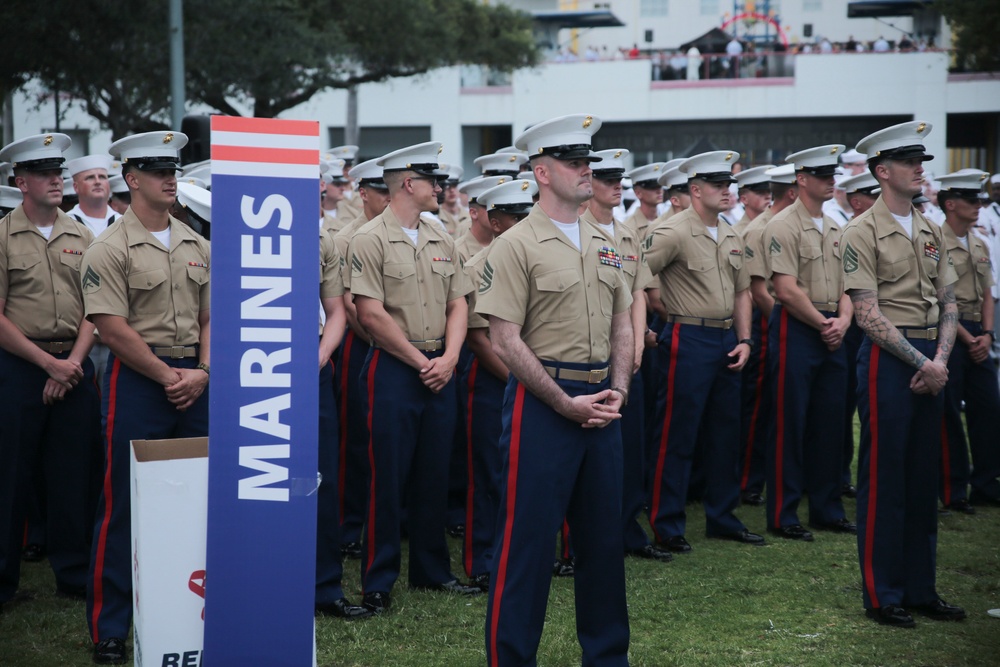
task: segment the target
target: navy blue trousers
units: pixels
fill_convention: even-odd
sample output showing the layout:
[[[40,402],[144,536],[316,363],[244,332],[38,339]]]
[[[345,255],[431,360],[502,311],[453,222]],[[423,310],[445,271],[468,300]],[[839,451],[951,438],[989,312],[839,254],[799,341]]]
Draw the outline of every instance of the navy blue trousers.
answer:
[[[100,462],[94,460],[94,441],[99,435],[99,403],[92,364],[88,358],[82,363],[84,376],[78,385],[53,405],[44,405],[42,395],[48,376],[42,368],[0,349],[0,510],[0,604],[12,598],[19,586],[22,543],[30,493],[45,501],[48,557],[58,588],[70,592],[81,592],[85,589],[90,551],[90,540],[96,491],[92,470]],[[66,352],[55,356],[65,360],[70,354]]]
[[[440,392],[435,394],[422,383],[417,371],[383,350],[372,347],[365,362],[362,378],[370,440],[369,446],[370,484],[366,525],[363,534],[361,572],[364,592],[390,592],[399,574],[401,565],[401,529],[404,505],[406,509],[406,529],[409,541],[409,585],[416,587],[427,587],[445,583],[456,578],[450,573],[449,553],[445,535],[448,471],[456,418],[455,379],[451,379]],[[427,357],[440,356],[441,352],[426,352]]]
[[[503,488],[485,631],[487,658],[489,667],[534,666],[542,631],[552,575],[553,538],[566,517],[572,533],[576,560],[574,581],[578,638],[582,648],[583,667],[627,666],[629,631],[625,589],[624,557],[621,547],[621,503],[622,455],[620,427],[616,422],[602,429],[586,429],[554,412],[511,376],[504,395],[501,446],[504,457]],[[556,380],[569,396],[589,394],[606,388],[610,384]],[[562,364],[564,368],[588,370],[606,365]]]
[[[930,603],[937,598],[935,582],[937,530],[937,496],[941,424],[945,396],[917,395],[908,388],[915,369],[874,344],[866,337],[859,351],[857,376],[861,438],[859,452],[857,514],[859,558],[865,609],[893,605],[910,606]],[[910,343],[928,358],[934,358],[937,341],[911,339]]]
[[[367,501],[369,481],[368,447],[369,438],[365,416],[365,404],[360,385],[360,376],[370,347],[367,341],[357,336],[349,327],[334,356],[334,390],[338,408],[340,449],[338,468],[339,514],[341,538],[341,543],[360,542]]]
[[[949,361],[949,378],[945,390],[945,406],[941,456],[941,500],[945,505],[967,498],[967,491],[971,482],[974,497],[1000,499],[1000,402],[1000,389],[997,382],[997,373],[989,358],[978,364],[972,361],[966,347],[957,341]],[[983,328],[981,324],[963,320],[961,324],[974,336],[981,335]],[[961,420],[962,402],[964,400],[968,440]],[[971,447],[972,466],[970,471],[969,451]]]
[[[448,492],[447,527],[465,526],[467,517],[466,499],[468,488],[468,431],[467,427],[468,389],[465,379],[474,356],[465,343],[463,343],[456,368],[457,380],[455,392],[456,402],[456,413],[455,430],[450,459],[448,479]]]
[[[698,326],[667,323],[659,338],[660,366],[666,375],[657,384],[657,417],[651,426],[659,446],[656,457],[650,506],[650,519],[656,541],[661,542],[671,537],[684,535],[686,526],[685,506],[696,444],[703,448],[705,487],[703,498],[707,535],[728,535],[742,531],[745,527],[733,513],[739,502],[739,418],[740,374],[726,368],[733,360],[726,356],[737,344],[735,331]]]
[[[853,319],[851,324],[842,342],[846,352],[847,375],[848,379],[844,423],[844,449],[842,465],[842,487],[853,483],[851,468],[855,453],[854,430],[854,419],[858,402],[856,381],[858,353],[865,334]]]
[[[751,338],[753,342],[751,355],[742,372],[741,399],[740,464],[740,490],[747,493],[763,493],[765,481],[767,433],[773,419],[770,391],[767,381],[768,329],[766,316],[755,307],[752,314]]]
[[[186,411],[180,411],[168,400],[163,386],[126,366],[111,352],[104,378],[101,413],[105,453],[104,472],[93,534],[93,547],[87,586],[87,618],[94,643],[113,637],[125,638],[128,634],[132,616],[130,491],[130,444],[131,440],[203,437],[208,436],[208,389]],[[173,368],[195,368],[199,360],[195,358],[161,360]]]
[[[337,410],[333,386],[333,363],[328,363],[320,370],[318,379],[319,389],[318,468],[322,480],[317,493],[316,588],[315,604],[328,604],[344,597],[341,584],[343,570],[340,554],[341,537],[340,533],[338,480],[339,456],[339,440]]]
[[[795,318],[780,305],[775,305],[769,325],[770,339],[769,363],[775,419],[767,450],[768,489],[767,496],[767,524],[769,529],[800,524],[797,508],[805,493],[809,493],[809,522],[818,525],[829,524],[845,518],[841,497],[842,482],[843,426],[847,385],[846,354],[843,345],[835,351],[828,350],[817,330]],[[833,313],[823,312],[824,317],[832,317]]]
[[[500,440],[502,429],[501,415],[505,383],[480,366],[478,359],[473,356],[462,377],[462,384],[468,389],[464,425],[466,429],[467,495],[466,501],[465,534],[463,544],[463,565],[467,576],[477,576],[491,572],[497,515],[499,508],[502,463],[500,451]]]
[[[633,375],[629,392],[629,403],[621,411],[621,424],[623,459],[622,508],[623,532],[623,547],[626,552],[636,551],[648,544],[649,539],[644,529],[639,523],[639,516],[647,504],[647,495],[645,489],[645,483],[647,464],[644,404],[645,396],[643,377],[641,371]]]

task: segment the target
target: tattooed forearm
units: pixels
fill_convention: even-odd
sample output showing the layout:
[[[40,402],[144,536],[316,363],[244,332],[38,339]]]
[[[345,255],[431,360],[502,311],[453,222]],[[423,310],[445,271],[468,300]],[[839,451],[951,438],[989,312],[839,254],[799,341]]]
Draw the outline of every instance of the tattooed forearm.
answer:
[[[937,353],[935,359],[946,365],[953,349],[958,327],[958,319],[956,299],[953,286],[950,285],[938,291],[938,298],[941,304],[942,310],[939,323],[939,333]]]
[[[920,369],[928,358],[914,348],[909,342],[887,318],[882,314],[878,304],[877,293],[872,290],[851,290],[850,294],[857,323],[874,343],[916,369]]]

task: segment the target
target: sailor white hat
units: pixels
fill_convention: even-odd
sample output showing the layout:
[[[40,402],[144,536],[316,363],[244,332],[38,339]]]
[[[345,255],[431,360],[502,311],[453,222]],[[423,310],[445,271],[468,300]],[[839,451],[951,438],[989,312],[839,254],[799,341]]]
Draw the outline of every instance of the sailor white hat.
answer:
[[[72,178],[63,178],[63,197],[65,198],[70,197],[74,198],[79,197],[75,189]]]
[[[518,152],[488,154],[478,157],[474,160],[474,164],[480,168],[483,176],[496,175],[507,175],[516,176],[520,171],[522,164],[528,161],[526,155]]]
[[[329,161],[336,159],[343,159],[345,163],[350,164],[358,157],[359,147],[355,145],[340,145],[342,146],[332,147],[326,151],[320,156]]]
[[[199,218],[207,222],[211,222],[211,192],[203,187],[184,181],[178,181],[177,186],[177,200],[179,204],[193,213]]]
[[[630,169],[626,175],[632,180],[633,188],[658,189],[662,186],[657,181],[662,172],[665,163],[661,162],[655,162]]]
[[[477,203],[477,198],[486,191],[502,184],[507,183],[515,179],[508,175],[494,175],[490,176],[481,176],[462,183],[459,187],[459,191],[467,195],[471,204]]]
[[[574,114],[555,118],[536,124],[518,136],[514,143],[516,148],[527,152],[530,158],[541,156],[548,156],[563,160],[586,159],[597,161],[591,151],[592,138],[602,125],[601,119],[593,115],[581,114]]]
[[[4,185],[0,185],[0,209],[14,209],[22,203],[23,199],[23,195],[19,188]]]
[[[629,156],[630,152],[626,149],[611,149],[594,152],[594,155],[600,157],[601,161],[593,168],[593,176],[596,178],[613,179],[619,179],[623,178],[625,171],[625,165],[624,160]]]
[[[63,152],[71,146],[72,141],[69,136],[59,133],[49,133],[30,136],[13,142],[0,149],[0,162],[10,162],[12,169],[25,169],[31,171],[45,171],[53,169],[60,169],[65,160]]]
[[[112,167],[113,161],[110,155],[106,154],[93,154],[67,161],[64,166],[69,170],[70,174],[75,176],[77,174],[95,169],[102,169],[109,173]]]
[[[864,163],[866,160],[866,156],[852,148],[852,149],[847,150],[840,155],[841,164],[853,164]]]
[[[985,184],[989,177],[989,172],[968,168],[940,176],[937,180],[940,184],[939,195],[945,193],[952,193],[962,197],[977,196],[981,193]]]
[[[794,165],[796,172],[802,172],[817,176],[831,176],[835,174],[839,161],[839,157],[844,151],[846,147],[841,144],[814,147],[799,151],[789,155],[785,158],[785,162]]]
[[[742,188],[765,189],[770,182],[770,178],[766,172],[776,166],[771,164],[766,164],[742,170],[736,176],[737,187]]]
[[[349,172],[349,176],[357,181],[360,187],[372,187],[381,190],[388,189],[383,179],[383,168],[377,164],[378,158],[366,161],[352,167]]]
[[[932,160],[933,156],[927,155],[925,147],[922,142],[932,130],[932,125],[924,121],[911,121],[883,129],[869,135],[861,140],[857,145],[856,149],[867,156],[868,161],[878,158],[902,159],[919,158],[923,161]]]
[[[120,160],[124,165],[133,164],[140,170],[150,170],[179,169],[180,151],[188,142],[188,136],[180,132],[160,131],[137,134],[120,139],[112,144],[109,149],[111,156]]]
[[[732,173],[732,165],[740,159],[740,153],[732,150],[720,150],[707,152],[687,158],[679,167],[680,171],[686,174],[689,180],[696,178],[711,182],[735,182]]]
[[[122,174],[115,174],[110,176],[109,177],[109,186],[112,194],[124,194],[130,192]]]
[[[858,193],[875,195],[881,191],[879,183],[870,172],[866,171],[842,180],[839,187],[845,190],[848,195]]]
[[[423,175],[436,177],[440,179],[446,178],[447,174],[439,169],[438,157],[444,147],[441,143],[432,141],[422,143],[397,150],[384,155],[375,162],[383,168],[383,172],[398,171],[413,171]]]
[[[515,179],[487,189],[477,197],[477,203],[488,210],[498,210],[509,213],[527,213],[533,205],[533,197],[538,191],[537,184],[529,180]]]
[[[795,169],[794,164],[786,164],[772,168],[766,172],[769,178],[771,183],[784,184],[796,184]]]

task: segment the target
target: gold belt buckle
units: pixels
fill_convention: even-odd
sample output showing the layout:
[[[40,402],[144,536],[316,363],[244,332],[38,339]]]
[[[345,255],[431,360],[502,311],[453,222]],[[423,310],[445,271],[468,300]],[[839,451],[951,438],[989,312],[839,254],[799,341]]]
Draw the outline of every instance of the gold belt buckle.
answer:
[[[184,358],[184,346],[170,346],[170,352],[169,357],[172,359],[180,359]]]
[[[595,384],[600,383],[603,379],[602,374],[604,373],[604,369],[597,369],[593,370],[590,370],[588,376],[588,384]]]
[[[938,333],[938,327],[932,327],[927,329],[927,336],[928,340],[936,340]]]

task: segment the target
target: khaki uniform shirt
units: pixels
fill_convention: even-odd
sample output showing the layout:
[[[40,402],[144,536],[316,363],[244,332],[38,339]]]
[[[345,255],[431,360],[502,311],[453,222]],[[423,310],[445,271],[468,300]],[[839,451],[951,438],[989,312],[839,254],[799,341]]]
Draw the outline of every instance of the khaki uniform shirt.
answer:
[[[841,227],[827,215],[823,216],[823,232],[819,230],[806,209],[800,198],[771,219],[763,229],[763,244],[767,249],[765,260],[766,271],[769,278],[776,272],[796,277],[798,287],[803,291],[818,309],[836,312],[838,302],[843,294],[843,271],[841,255]]]
[[[491,244],[466,261],[463,268],[474,288],[467,297],[468,301],[468,329],[481,328],[488,328],[489,324],[488,319],[476,311],[479,287],[482,283],[483,272],[492,244]]]
[[[345,219],[340,217],[338,212],[338,216],[333,216],[323,210],[322,217],[321,229],[328,231],[334,234],[344,227],[346,223],[354,218],[349,218]]]
[[[59,210],[48,241],[27,217],[22,206],[18,206],[0,221],[0,299],[6,300],[3,314],[29,339],[46,341],[76,339],[84,312],[81,284],[81,266],[84,253],[94,238],[91,231]]]
[[[470,232],[466,232],[456,240],[455,245],[460,260],[463,264],[484,248]]]
[[[637,231],[626,222],[614,221],[614,240],[617,244],[616,248],[621,255],[622,267],[628,290],[633,293],[650,287],[653,282],[653,277],[648,267],[642,248],[642,240]],[[603,233],[603,230],[594,216],[588,208],[580,218],[590,224]]]
[[[403,230],[390,206],[384,212],[360,228],[349,243],[351,272],[350,287],[352,294],[369,297],[382,302],[386,310],[408,339],[414,341],[441,339],[445,336],[447,302],[465,296],[473,289],[465,273],[461,271],[452,238],[439,225],[420,219],[418,225],[418,240],[416,248]]]
[[[962,242],[946,222],[942,227],[944,234],[945,246],[953,264],[958,280],[954,288],[959,314],[981,314],[984,295],[992,299],[990,289],[994,283],[992,273],[992,265],[987,244],[984,240],[970,230],[965,237],[970,246],[967,248]],[[993,323],[984,323],[990,329]],[[967,315],[964,319],[970,319]]]
[[[659,276],[661,300],[669,314],[714,319],[727,319],[733,316],[736,292],[748,289],[750,281],[744,258],[744,244],[732,227],[724,224],[718,226],[718,242],[710,233],[693,208],[689,208],[653,230],[645,243],[646,257],[651,271]]]
[[[631,226],[638,233],[640,240],[645,239],[654,223],[643,215],[641,208],[637,207],[633,214],[627,218],[625,222]]]
[[[632,300],[622,269],[621,253],[607,236],[591,225],[580,223],[581,250],[577,248],[552,222],[537,203],[527,217],[494,241],[483,270],[476,309],[481,315],[491,315],[521,326],[521,338],[540,360],[576,363],[601,363],[609,361],[611,352],[610,337],[612,315],[628,310]]]
[[[943,230],[912,207],[912,240],[893,217],[880,195],[872,208],[852,220],[845,229],[842,252],[846,290],[876,290],[880,311],[897,327],[917,328],[937,326],[940,313],[936,291],[956,282],[957,276],[949,255],[944,246]]]
[[[741,218],[733,228],[742,236],[745,234],[745,230],[752,220],[745,211]]]
[[[355,189],[353,195],[349,198],[345,195],[337,204],[337,212],[336,219],[341,221],[338,229],[357,218],[359,216],[363,214],[363,200]]]
[[[344,295],[344,288],[342,275],[344,263],[341,256],[337,250],[333,240],[333,236],[330,231],[320,227],[320,289],[319,294],[321,299],[338,297]],[[323,325],[323,319],[321,315],[320,328],[320,335],[322,335]]]
[[[356,218],[342,229],[336,232],[326,230],[333,240],[336,247],[337,251],[342,259],[342,280],[345,291],[350,291],[350,279],[351,271],[350,266],[346,259],[349,255],[349,244],[355,233],[369,221],[363,214]]]
[[[655,227],[659,225],[672,218],[679,213],[678,209],[672,206],[659,216],[651,223],[650,222],[650,227]],[[650,231],[651,230],[647,229],[647,237]]]
[[[453,214],[447,210],[442,206],[437,214],[448,231],[454,238],[458,238],[460,234],[464,234],[464,229],[466,229],[471,222],[471,217],[466,209],[460,208],[458,214]],[[468,259],[470,256],[464,259]]]
[[[84,302],[88,319],[92,320],[94,315],[105,314],[124,317],[148,346],[191,346],[199,343],[200,332],[199,313],[210,307],[210,243],[174,217],[169,218],[171,245],[169,252],[142,224],[130,207],[126,213],[108,228],[85,253],[82,265]]]

